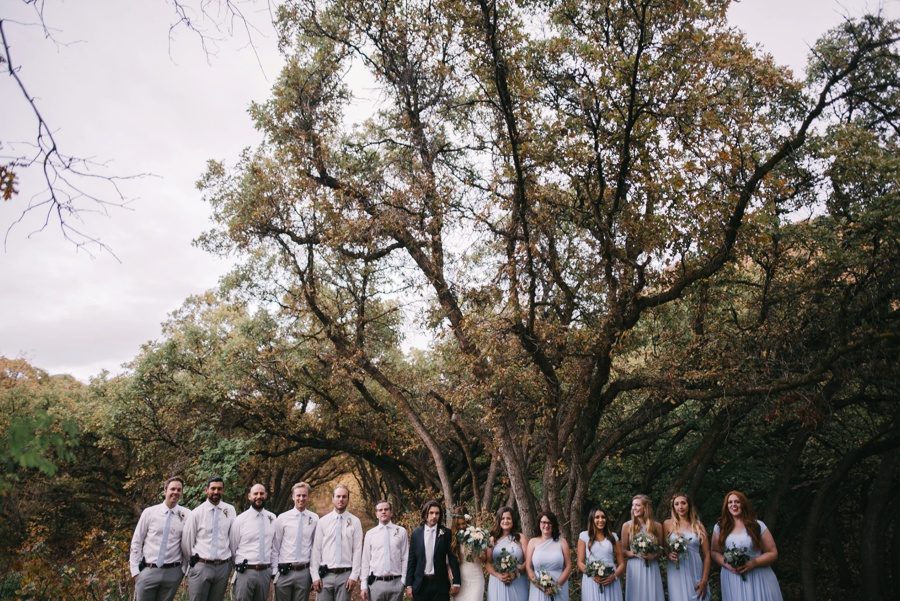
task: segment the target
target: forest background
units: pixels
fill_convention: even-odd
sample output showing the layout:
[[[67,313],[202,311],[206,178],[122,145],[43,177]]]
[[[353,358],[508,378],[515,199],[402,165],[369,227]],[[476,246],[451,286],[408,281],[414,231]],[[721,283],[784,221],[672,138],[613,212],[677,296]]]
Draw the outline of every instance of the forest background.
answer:
[[[601,503],[622,524],[633,493],[650,493],[660,519],[673,492],[689,493],[710,529],[727,490],[741,489],[753,500],[779,545],[778,574],[787,599],[886,598],[900,577],[898,479],[898,177],[898,24],[877,14],[850,19],[816,43],[804,82],[797,80],[727,26],[728,1],[364,2],[298,0],[281,4],[275,17],[286,64],[268,100],[250,109],[264,140],[233,165],[211,161],[199,184],[215,218],[197,244],[239,263],[216,290],[188,298],[121,375],[101,375],[86,385],[69,376],[52,376],[20,359],[0,359],[0,405],[3,596],[13,598],[128,598],[127,543],[141,508],[158,501],[162,476],[178,473],[187,479],[185,506],[199,502],[207,475],[223,475],[229,501],[241,507],[250,482],[266,483],[276,512],[287,508],[290,485],[302,479],[321,489],[340,479],[354,481],[356,513],[385,496],[410,513],[432,495],[486,517],[501,504],[515,504],[528,536],[542,507],[555,511],[570,542],[582,530],[588,508]],[[359,123],[343,118],[353,92],[347,74],[362,72],[378,91],[379,111]],[[404,354],[400,343],[411,327],[429,332],[430,349]]]

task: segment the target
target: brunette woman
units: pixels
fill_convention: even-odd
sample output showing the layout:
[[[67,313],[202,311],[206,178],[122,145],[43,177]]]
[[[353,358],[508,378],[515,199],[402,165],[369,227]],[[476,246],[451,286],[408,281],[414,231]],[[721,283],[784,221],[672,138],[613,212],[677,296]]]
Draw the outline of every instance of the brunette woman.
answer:
[[[528,540],[521,532],[517,516],[511,507],[503,506],[497,512],[494,526],[491,532],[491,546],[488,550],[489,561],[485,563],[489,574],[487,593],[487,601],[528,601],[528,580],[524,563]],[[504,551],[514,558],[520,567],[513,572],[500,572],[492,564],[502,556]]]
[[[625,566],[621,546],[612,531],[611,523],[603,508],[593,507],[590,512],[586,531],[580,532],[577,550],[578,569],[583,573],[581,587],[581,597],[583,601],[622,601],[623,597],[621,585],[619,579],[625,571]],[[590,576],[586,573],[587,564],[598,561],[611,566],[615,571],[606,577]]]

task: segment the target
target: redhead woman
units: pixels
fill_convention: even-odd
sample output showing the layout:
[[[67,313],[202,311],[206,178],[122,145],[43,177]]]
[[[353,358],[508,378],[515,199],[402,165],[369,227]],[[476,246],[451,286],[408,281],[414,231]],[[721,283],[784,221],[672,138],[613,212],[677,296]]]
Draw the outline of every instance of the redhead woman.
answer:
[[[487,601],[527,601],[528,595],[528,580],[524,563],[528,540],[521,532],[517,516],[511,507],[503,506],[497,512],[494,526],[491,532],[491,547],[487,550],[490,561],[485,563],[489,574],[487,594]],[[500,558],[504,551],[514,557],[519,564],[519,569],[514,572],[501,573],[494,568],[493,562]]]
[[[558,521],[555,514],[546,510],[539,515],[540,536],[529,540],[526,552],[525,564],[529,579],[532,583],[529,590],[529,601],[569,601],[568,581],[572,568],[568,545],[565,539],[561,538]],[[547,587],[539,585],[539,577],[542,572],[549,574],[553,580],[553,585]]]
[[[589,514],[587,530],[580,533],[577,548],[578,568],[582,572],[581,595],[582,601],[622,601],[623,595],[619,578],[624,574],[625,566],[621,546],[612,531],[611,523],[603,508],[593,507]],[[597,561],[613,567],[613,573],[606,577],[590,576],[586,573],[588,564]]]
[[[636,545],[637,539],[648,540],[653,544],[659,546],[663,540],[663,528],[653,517],[651,498],[646,495],[637,495],[632,499],[631,520],[623,524],[622,533],[623,554],[627,559],[625,595],[625,601],[664,601],[664,591],[656,551],[643,551]]]
[[[708,582],[711,563],[709,541],[706,530],[699,518],[689,497],[681,493],[676,493],[670,500],[670,518],[664,522],[664,529],[669,550],[669,563],[667,569],[667,578],[669,601],[707,601],[710,597]],[[685,553],[679,554],[673,548],[673,543],[681,539],[686,545]]]
[[[756,513],[747,497],[739,491],[731,491],[726,496],[723,504],[721,517],[715,526],[712,539],[712,557],[721,568],[721,585],[723,601],[779,601],[783,599],[777,579],[770,565],[777,560],[778,553],[772,534],[763,522],[757,519]],[[746,548],[746,562],[739,565],[731,565],[726,559],[726,553],[732,553]]]

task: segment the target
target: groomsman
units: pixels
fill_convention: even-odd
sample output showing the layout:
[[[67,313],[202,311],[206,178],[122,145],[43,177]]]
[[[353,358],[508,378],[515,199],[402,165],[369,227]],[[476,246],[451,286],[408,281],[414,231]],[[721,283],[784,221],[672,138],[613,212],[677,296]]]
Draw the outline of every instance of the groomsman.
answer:
[[[182,549],[184,556],[188,557],[190,567],[187,573],[190,597],[190,601],[223,601],[231,571],[230,527],[237,515],[234,507],[221,499],[224,493],[224,483],[222,477],[214,476],[208,479],[205,492],[208,499],[190,513],[182,535]]]
[[[314,538],[319,518],[314,512],[307,510],[308,501],[311,489],[308,483],[300,482],[292,487],[293,508],[279,515],[275,522],[275,531],[273,547],[273,564],[278,572],[275,583],[275,601],[308,601],[311,589],[312,579],[309,567],[311,559]]]
[[[461,579],[458,560],[451,551],[451,531],[441,525],[442,511],[440,504],[434,500],[429,500],[424,505],[422,511],[423,524],[413,531],[410,542],[408,563],[406,574],[407,591],[412,596],[414,601],[449,601],[449,597],[458,593],[460,589]],[[452,574],[452,585],[447,573],[447,564]]]
[[[408,536],[406,530],[392,523],[392,506],[387,500],[381,500],[376,503],[376,516],[379,525],[369,530],[366,534],[362,552],[361,593],[364,601],[400,601],[403,597],[408,556]]]
[[[261,484],[254,484],[247,496],[252,506],[239,515],[232,524],[230,532],[230,544],[236,572],[233,589],[234,601],[265,601],[268,597],[271,577],[275,572],[270,568],[276,515],[264,509],[267,498],[266,488]]]
[[[360,577],[363,536],[361,525],[358,518],[346,511],[349,501],[349,489],[343,485],[339,485],[333,490],[333,511],[321,518],[316,529],[310,568],[313,580],[312,585],[317,592],[317,601],[349,601],[350,594],[357,584]]]
[[[173,601],[183,577],[183,571],[186,567],[186,557],[182,554],[181,543],[182,531],[189,514],[187,510],[178,505],[183,489],[183,479],[174,476],[165,481],[163,503],[146,508],[142,513],[132,538],[130,552],[130,571],[135,580],[135,601]]]

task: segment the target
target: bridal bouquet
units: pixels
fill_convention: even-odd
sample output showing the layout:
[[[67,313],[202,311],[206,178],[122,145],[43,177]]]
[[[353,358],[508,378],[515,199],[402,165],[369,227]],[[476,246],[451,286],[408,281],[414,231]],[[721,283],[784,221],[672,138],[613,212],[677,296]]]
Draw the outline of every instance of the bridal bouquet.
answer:
[[[723,554],[725,563],[735,568],[742,566],[749,562],[750,558],[748,550],[746,547],[731,547],[726,549]],[[746,576],[745,572],[740,574],[742,581],[746,581]]]
[[[490,534],[486,530],[471,525],[457,532],[457,541],[466,548],[467,559],[471,561],[473,557],[483,552],[488,546],[490,539]]]
[[[536,586],[544,591],[550,597],[551,601],[553,600],[555,595],[559,592],[560,587],[556,578],[555,578],[548,572],[544,569],[540,569],[536,574]]]
[[[680,570],[679,560],[681,556],[686,554],[688,549],[688,541],[681,533],[674,533],[668,538],[669,550],[677,555],[675,562],[676,570]]]
[[[598,560],[588,562],[585,567],[585,574],[591,577],[596,577],[604,579],[614,574],[616,568],[612,565]],[[604,585],[600,584],[599,587],[600,592],[602,593]]]
[[[492,565],[496,571],[502,574],[514,574],[520,569],[521,565],[516,557],[510,553],[507,549],[502,549],[500,554],[497,558],[493,560]]]
[[[640,532],[635,535],[631,543],[631,547],[633,552],[644,559],[645,566],[649,567],[649,560],[646,556],[658,553],[658,547],[652,537],[648,534],[644,532]]]

